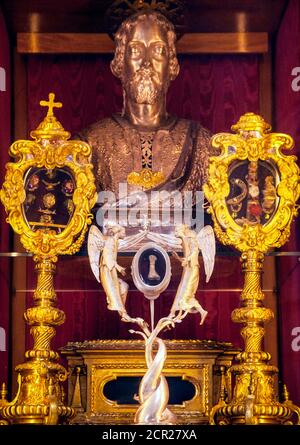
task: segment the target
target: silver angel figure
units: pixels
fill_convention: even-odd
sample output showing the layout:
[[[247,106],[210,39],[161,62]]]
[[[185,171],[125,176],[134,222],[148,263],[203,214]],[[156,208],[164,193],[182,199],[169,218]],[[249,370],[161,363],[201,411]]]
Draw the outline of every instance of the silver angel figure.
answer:
[[[117,224],[112,224],[107,226],[105,236],[95,225],[90,228],[88,239],[88,252],[91,268],[98,282],[101,282],[106,295],[108,309],[118,311],[123,321],[131,322],[135,322],[140,325],[145,323],[141,318],[131,318],[128,314],[125,307],[128,290],[128,284],[118,276],[118,273],[125,276],[125,269],[117,263],[117,257],[118,251],[127,250],[143,239],[145,232],[140,232],[136,235],[125,237],[125,229],[121,226]]]
[[[207,312],[196,299],[195,295],[198,288],[200,275],[199,272],[199,263],[198,258],[200,249],[202,254],[207,283],[210,278],[214,267],[215,253],[215,238],[213,230],[211,226],[205,226],[198,233],[192,230],[186,225],[181,225],[175,228],[175,236],[171,235],[157,234],[150,232],[147,236],[151,239],[174,251],[173,253],[177,259],[181,262],[183,269],[181,280],[173,303],[169,317],[182,319],[189,313],[199,312],[201,316],[200,324],[202,325],[207,315]],[[183,249],[183,258],[179,257],[175,250]]]
[[[199,282],[199,266],[198,261],[199,249],[202,253],[207,282],[210,277],[214,267],[215,247],[215,241],[213,229],[209,226],[205,226],[198,234],[191,230],[188,226],[182,225],[177,228],[174,235],[157,234],[145,231],[133,236],[125,238],[125,230],[118,225],[108,226],[106,235],[102,234],[95,226],[91,226],[88,242],[88,251],[92,270],[97,280],[101,282],[106,294],[109,309],[118,311],[124,321],[137,323],[142,331],[129,331],[143,336],[145,343],[145,355],[148,369],[140,384],[138,398],[140,405],[135,416],[135,423],[142,424],[171,424],[176,423],[176,419],[167,406],[169,395],[167,382],[162,372],[166,357],[166,347],[163,341],[158,336],[161,331],[178,323],[190,312],[200,312],[202,325],[207,314],[195,297]],[[147,235],[148,238],[174,251],[175,256],[180,260],[183,268],[182,276],[169,316],[159,320],[154,330],[150,331],[146,322],[139,318],[131,318],[126,311],[125,305],[128,289],[127,284],[118,276],[118,272],[124,275],[125,271],[117,262],[118,251],[125,250],[139,242]],[[183,258],[179,257],[175,251],[183,249]],[[152,349],[156,342],[158,350]]]

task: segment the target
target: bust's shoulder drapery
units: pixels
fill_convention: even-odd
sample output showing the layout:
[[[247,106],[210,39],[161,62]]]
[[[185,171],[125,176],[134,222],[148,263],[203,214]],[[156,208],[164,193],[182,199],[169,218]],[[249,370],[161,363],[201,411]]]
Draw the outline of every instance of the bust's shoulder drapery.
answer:
[[[205,181],[210,148],[210,132],[203,127],[197,122],[181,119],[171,116],[166,124],[155,131],[152,147],[152,171],[162,171],[166,179],[156,190],[189,190],[194,192],[202,189],[202,185]],[[90,144],[92,148],[92,160],[98,190],[110,190],[116,193],[118,192],[119,183],[125,183],[129,172],[142,170],[141,141],[140,135],[146,130],[134,127],[125,119],[118,115],[100,120],[84,130],[77,136]],[[136,190],[136,186],[128,186],[128,190]]]

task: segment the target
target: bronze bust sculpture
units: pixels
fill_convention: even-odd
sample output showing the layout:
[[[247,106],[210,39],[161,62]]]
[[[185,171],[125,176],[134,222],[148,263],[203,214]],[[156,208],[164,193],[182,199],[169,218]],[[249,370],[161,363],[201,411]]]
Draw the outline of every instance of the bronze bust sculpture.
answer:
[[[122,113],[96,122],[81,132],[80,137],[91,145],[93,154],[92,158],[98,191],[109,190],[118,194],[119,183],[128,183],[128,192],[143,190],[165,190],[169,191],[180,190],[200,191],[205,180],[208,162],[210,133],[198,123],[178,118],[167,113],[166,106],[166,95],[170,82],[175,79],[179,71],[179,66],[176,54],[175,43],[176,37],[173,25],[160,13],[153,11],[143,11],[130,17],[122,23],[115,36],[116,48],[114,58],[111,63],[112,73],[122,81],[124,100]]]

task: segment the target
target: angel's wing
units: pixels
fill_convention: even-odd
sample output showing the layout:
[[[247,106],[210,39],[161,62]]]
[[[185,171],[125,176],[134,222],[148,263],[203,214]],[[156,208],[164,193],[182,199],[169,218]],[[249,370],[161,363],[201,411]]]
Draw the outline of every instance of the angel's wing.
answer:
[[[179,238],[173,235],[155,233],[150,231],[147,235],[148,238],[157,243],[160,244],[168,250],[180,250],[182,245],[182,240]]]
[[[138,231],[140,232],[134,235],[128,236],[122,239],[119,239],[118,244],[118,251],[125,251],[131,248],[139,242],[144,238],[147,232],[146,230],[142,231]]]
[[[87,247],[88,247],[88,254],[91,268],[94,275],[98,282],[100,282],[99,269],[99,263],[101,251],[104,246],[104,237],[100,230],[94,225],[92,225],[89,231]]]
[[[210,278],[214,268],[215,259],[216,247],[215,237],[213,229],[211,226],[207,225],[202,228],[197,235],[198,244],[202,254],[204,264],[204,268],[206,277],[206,282],[208,282]]]

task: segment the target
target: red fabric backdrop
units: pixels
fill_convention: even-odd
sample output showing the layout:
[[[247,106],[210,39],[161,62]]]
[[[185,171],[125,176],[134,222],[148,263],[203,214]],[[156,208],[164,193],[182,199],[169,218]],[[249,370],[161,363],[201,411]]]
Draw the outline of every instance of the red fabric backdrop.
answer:
[[[10,53],[8,36],[3,16],[0,9],[0,75],[4,76],[3,68],[5,71],[5,89],[0,87],[0,186],[3,182],[5,169],[5,165],[8,160],[8,148],[10,144],[11,107],[10,80]],[[0,256],[0,328],[4,329],[5,333],[5,345],[0,346],[0,382],[8,382],[8,350],[9,328],[10,312],[9,308],[10,266],[10,259]],[[1,203],[0,208],[0,252],[9,252],[9,228],[5,220],[6,218],[4,208]],[[1,330],[0,335],[3,336],[4,332]],[[3,343],[0,339],[0,345]],[[3,86],[1,80],[0,85]]]
[[[181,73],[171,86],[168,98],[168,110],[182,117],[198,120],[213,132],[229,130],[231,125],[236,122],[240,115],[248,111],[259,112],[259,86],[258,57],[253,55],[249,56],[189,56],[181,57]],[[122,97],[119,81],[110,73],[109,64],[111,57],[87,56],[30,56],[28,60],[28,108],[29,112],[28,129],[36,128],[46,112],[38,106],[39,99],[45,99],[51,91],[56,92],[56,99],[63,101],[63,108],[56,113],[64,127],[72,132],[76,132],[97,119],[101,118],[121,109]],[[66,313],[66,324],[58,329],[55,341],[56,348],[69,341],[100,338],[133,338],[128,332],[128,325],[121,322],[118,315],[113,313],[106,308],[106,301],[90,271],[86,256],[59,260],[56,284],[60,306]],[[199,327],[199,317],[191,315],[183,323],[170,333],[171,338],[199,338],[225,340],[240,344],[239,326],[232,324],[230,316],[231,312],[238,304],[240,293],[233,290],[241,286],[240,264],[237,258],[222,257],[218,259],[216,270],[209,286],[204,287],[205,291],[199,291],[199,299],[210,313],[204,326]],[[129,312],[142,315],[148,314],[148,303],[137,291],[131,291],[128,298]],[[171,302],[172,291],[163,294],[157,304],[157,316],[165,315]],[[27,288],[32,289],[34,285],[32,274]],[[33,304],[29,292],[27,304]],[[32,342],[28,337],[27,347]]]
[[[296,0],[290,0],[277,37],[276,54],[275,88],[276,122],[276,130],[291,134],[295,141],[294,155],[300,156],[300,91],[293,91],[292,84],[293,79],[300,86],[300,77],[298,83],[296,77],[292,75],[292,71],[295,67],[299,67],[298,76],[300,75],[300,2]],[[278,261],[278,278],[280,321],[280,334],[281,342],[280,349],[282,380],[287,384],[293,400],[300,405],[300,284],[300,267],[299,256],[284,257]],[[293,224],[290,241],[282,250],[300,252],[300,221],[299,216]]]
[[[236,121],[243,112],[250,111],[259,112],[259,84],[258,57],[254,55],[241,56],[188,56],[180,57],[181,70],[179,76],[171,85],[168,95],[168,111],[182,117],[198,120],[213,132],[229,130],[232,123]],[[122,110],[122,95],[120,83],[111,73],[109,65],[112,56],[90,56],[34,56],[28,57],[28,130],[35,128],[43,117],[45,112],[38,104],[41,99],[47,97],[50,91],[56,92],[56,98],[63,102],[63,108],[56,113],[66,128],[72,132],[76,132],[97,119],[109,116],[114,112]]]

